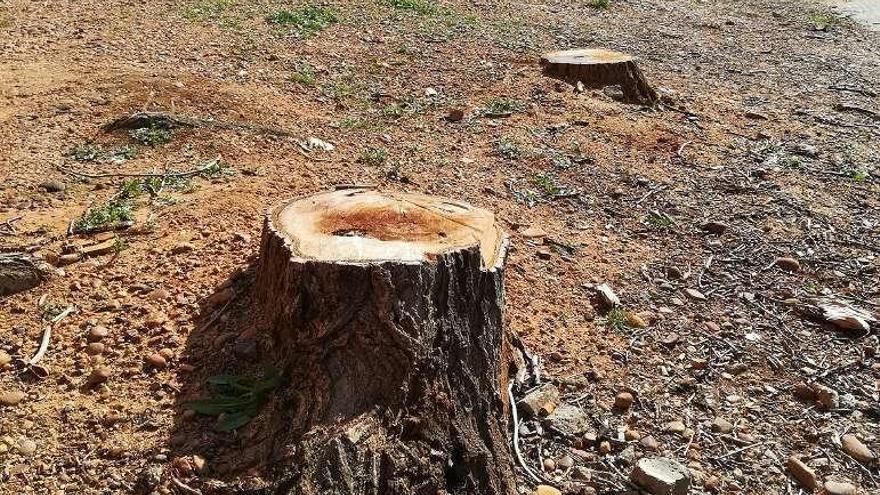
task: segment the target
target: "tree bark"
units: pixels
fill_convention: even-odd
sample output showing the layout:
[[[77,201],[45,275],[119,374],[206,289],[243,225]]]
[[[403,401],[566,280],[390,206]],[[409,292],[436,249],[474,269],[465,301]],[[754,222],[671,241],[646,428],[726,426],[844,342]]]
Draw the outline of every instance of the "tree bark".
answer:
[[[541,64],[547,74],[574,84],[581,81],[586,87],[597,88],[614,85],[620,86],[627,101],[640,104],[652,105],[658,101],[659,97],[647,80],[638,66],[635,58],[627,54],[600,49],[578,49],[548,53],[542,56]]]
[[[269,316],[275,342],[287,357],[285,372],[289,382],[275,450],[293,453],[278,469],[275,494],[435,494],[439,493],[514,494],[512,459],[507,440],[507,407],[508,339],[503,326],[503,267],[508,242],[490,213],[461,203],[420,195],[388,194],[359,190],[330,192],[291,202],[267,215],[254,294]]]

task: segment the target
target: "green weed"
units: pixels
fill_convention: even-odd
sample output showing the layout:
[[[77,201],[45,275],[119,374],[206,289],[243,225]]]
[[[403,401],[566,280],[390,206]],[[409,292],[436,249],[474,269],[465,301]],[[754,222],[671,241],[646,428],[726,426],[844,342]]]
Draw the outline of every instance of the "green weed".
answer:
[[[398,10],[404,10],[413,12],[422,15],[433,15],[441,12],[441,10],[436,2],[429,0],[386,0],[386,4]]]
[[[298,36],[304,38],[310,37],[339,21],[333,10],[324,7],[308,6],[294,10],[279,10],[267,16],[267,22],[277,25],[282,26],[292,27]]]
[[[602,318],[601,322],[605,327],[619,331],[624,329],[629,326],[626,309],[621,308],[613,308]]]
[[[871,177],[867,171],[863,170],[856,170],[852,172],[852,179],[857,183],[862,184],[867,182]]]
[[[557,183],[555,178],[549,175],[542,174],[537,176],[533,179],[533,183],[540,188],[546,196],[554,197],[563,193],[564,189]]]
[[[314,87],[316,84],[317,80],[314,67],[306,63],[302,63],[291,74],[290,79],[295,82],[303,86]]]
[[[510,160],[517,160],[523,157],[524,152],[519,143],[512,138],[505,136],[497,141],[494,146],[496,154],[505,159]]]
[[[497,98],[490,101],[478,112],[485,117],[504,117],[512,115],[514,113],[521,112],[524,108],[524,104],[518,100],[501,98]]]
[[[674,228],[675,222],[668,215],[658,212],[652,211],[645,217],[644,221],[647,225],[656,230],[668,230]]]
[[[191,21],[203,21],[216,19],[224,12],[234,4],[234,0],[202,0],[184,9],[184,16]]]
[[[80,232],[94,230],[106,226],[113,225],[133,220],[133,207],[129,198],[114,198],[106,203],[97,207],[91,208],[79,219],[74,224],[75,230]]]
[[[84,162],[97,161],[103,154],[102,149],[98,146],[88,143],[75,146],[67,151],[65,155],[77,161]]]
[[[149,127],[139,128],[130,130],[128,135],[140,143],[149,146],[158,146],[170,142],[173,132],[170,128],[159,126],[153,126]]]
[[[610,0],[587,0],[587,6],[598,9],[606,9],[610,7]]]
[[[218,416],[217,430],[225,432],[232,431],[248,423],[256,416],[268,397],[269,393],[280,384],[280,376],[277,370],[271,368],[266,370],[261,378],[248,377],[237,375],[218,375],[208,379],[208,383],[212,396],[187,402],[186,406],[197,413],[205,415]]]
[[[388,150],[381,148],[371,148],[366,151],[358,158],[358,162],[372,166],[379,166],[384,164],[388,158]]]

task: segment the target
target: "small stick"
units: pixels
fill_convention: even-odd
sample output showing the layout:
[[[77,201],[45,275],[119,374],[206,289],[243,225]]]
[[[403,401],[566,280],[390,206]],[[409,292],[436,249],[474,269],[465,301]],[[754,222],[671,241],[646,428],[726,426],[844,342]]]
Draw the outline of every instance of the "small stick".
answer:
[[[758,442],[738,449],[736,449],[720,456],[714,457],[712,459],[717,461],[737,454],[755,447],[760,446],[767,442]]]
[[[534,473],[531,469],[525,462],[519,447],[519,431],[518,416],[516,408],[515,399],[513,395],[513,382],[511,382],[508,388],[508,395],[513,421],[513,446],[518,461],[520,465],[529,477],[537,484],[542,483],[542,479]]]
[[[199,490],[191,487],[180,480],[173,476],[172,475],[171,479],[174,484],[183,491],[190,494],[195,495],[202,495],[202,492]]]
[[[40,362],[44,356],[48,348],[51,338],[53,326],[57,324],[72,312],[74,307],[68,306],[65,310],[60,313],[51,320],[49,325],[44,330],[39,348],[35,355],[28,361],[28,366],[34,366]]]
[[[197,169],[183,172],[150,173],[134,174],[113,173],[95,174],[89,174],[68,169],[61,166],[57,167],[63,172],[72,175],[84,178],[99,178],[122,177],[162,178],[171,177],[190,177],[202,174],[207,170],[216,166],[219,161],[219,158],[209,162],[205,165]]]

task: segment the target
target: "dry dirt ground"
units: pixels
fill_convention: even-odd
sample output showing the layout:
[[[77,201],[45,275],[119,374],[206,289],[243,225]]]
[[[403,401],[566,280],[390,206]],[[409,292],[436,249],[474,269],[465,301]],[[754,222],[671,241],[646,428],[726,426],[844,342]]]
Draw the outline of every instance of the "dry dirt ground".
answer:
[[[639,0],[522,2],[401,0],[310,4],[269,0],[110,0],[62,1],[0,0],[0,245],[3,251],[29,251],[50,259],[68,245],[106,238],[108,234],[68,235],[70,229],[133,217],[134,226],[117,232],[110,253],[71,263],[36,289],[0,299],[0,348],[13,362],[0,365],[0,389],[9,404],[0,407],[0,493],[226,493],[235,485],[258,486],[269,474],[257,448],[267,440],[258,419],[232,433],[215,432],[215,419],[187,412],[186,400],[203,395],[207,378],[221,371],[247,373],[272,358],[271,347],[247,317],[247,268],[258,248],[263,210],[281,200],[352,182],[453,197],[496,211],[515,243],[507,272],[508,323],[543,361],[545,377],[561,385],[564,398],[592,414],[599,437],[610,438],[610,453],[584,439],[564,442],[528,426],[522,443],[530,465],[576,452],[575,469],[548,470],[543,476],[568,493],[620,493],[633,460],[647,454],[677,459],[694,473],[692,493],[806,493],[785,468],[789,455],[799,456],[823,480],[847,480],[864,493],[880,493],[877,460],[860,462],[841,450],[841,435],[853,434],[873,452],[880,452],[878,331],[842,332],[804,317],[798,305],[823,295],[872,311],[880,309],[880,48],[880,36],[812,2],[781,0]],[[595,45],[634,53],[665,99],[656,109],[617,102],[612,91],[581,91],[542,76],[536,60],[544,50]],[[103,125],[137,110],[156,110],[243,126],[203,126],[164,132],[102,132]],[[826,385],[838,394],[831,409],[794,396],[798,383]],[[73,311],[57,324],[39,369],[21,364],[35,353],[49,320],[69,306]],[[626,310],[602,313],[592,287],[604,281],[617,292]],[[190,178],[89,177],[82,175],[157,173],[214,165]],[[624,390],[636,396],[629,411],[612,411],[614,396]],[[306,150],[299,144],[313,137],[334,144],[334,151]],[[784,270],[775,259],[796,258],[800,269]],[[451,109],[466,110],[462,121],[447,121]],[[527,238],[521,234],[532,226],[546,234]],[[669,431],[676,420],[692,431]],[[522,477],[523,494],[534,487]],[[725,418],[733,429],[712,424]]]

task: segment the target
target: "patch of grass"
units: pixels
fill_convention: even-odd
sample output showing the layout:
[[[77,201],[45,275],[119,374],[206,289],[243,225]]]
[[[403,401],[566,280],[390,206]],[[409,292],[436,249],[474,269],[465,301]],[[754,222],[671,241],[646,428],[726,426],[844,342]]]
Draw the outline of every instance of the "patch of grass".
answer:
[[[812,12],[808,18],[810,23],[817,29],[821,30],[838,25],[842,21],[841,17],[831,12]]]
[[[263,376],[259,378],[236,375],[218,375],[208,379],[208,384],[211,391],[210,397],[190,401],[186,403],[187,407],[200,414],[219,417],[215,427],[218,431],[229,432],[247,424],[257,415],[267,399],[270,392],[280,384],[280,375],[277,370],[271,368],[264,371]]]
[[[496,154],[501,157],[508,160],[518,160],[524,156],[524,151],[518,142],[512,138],[505,136],[496,142],[494,146]]]
[[[97,229],[103,227],[133,220],[133,207],[129,198],[125,198],[117,197],[100,206],[87,210],[85,214],[73,224],[76,231],[87,231]]]
[[[380,112],[383,117],[391,119],[398,119],[406,116],[419,114],[424,112],[426,106],[416,98],[408,98],[390,104],[382,108]]]
[[[537,176],[533,179],[533,183],[541,189],[545,195],[553,197],[557,196],[563,193],[564,189],[557,183],[555,178],[550,175],[543,174]]]
[[[610,0],[587,0],[587,6],[597,9],[608,9],[610,6]]]
[[[388,160],[388,151],[383,148],[371,148],[361,154],[357,161],[366,165],[375,166],[383,165]]]
[[[128,160],[132,159],[136,157],[138,153],[138,148],[133,145],[124,145],[120,147],[115,149],[110,152],[109,157],[110,161],[114,163],[121,163]]]
[[[619,331],[624,329],[629,326],[626,309],[619,308],[614,308],[604,315],[601,322],[605,327]]]
[[[667,230],[671,229],[675,226],[675,222],[668,215],[655,211],[651,211],[645,218],[644,223],[656,230]]]
[[[525,105],[521,102],[515,99],[497,98],[496,99],[490,100],[484,107],[480,109],[479,113],[486,117],[504,117],[509,116],[515,113],[523,111]]]
[[[184,16],[191,21],[203,21],[216,19],[224,12],[234,4],[234,0],[201,0],[196,3],[184,9]]]
[[[77,161],[86,162],[97,161],[103,155],[103,151],[99,146],[87,143],[77,145],[65,152],[65,155]]]
[[[862,184],[867,182],[870,180],[871,176],[867,171],[863,170],[854,170],[852,173],[852,179],[857,183]]]
[[[306,63],[298,65],[291,74],[290,79],[295,82],[303,86],[312,87],[316,86],[317,80],[314,67]]]
[[[281,26],[291,27],[299,37],[305,38],[313,36],[322,30],[338,22],[338,18],[334,11],[326,7],[310,6],[306,6],[301,8],[293,10],[280,10],[271,14],[266,18],[269,23]]]
[[[420,15],[433,15],[441,12],[439,5],[435,2],[431,0],[385,0],[385,3],[389,6],[399,10],[411,11]]]
[[[357,91],[357,87],[351,82],[344,80],[338,80],[322,86],[321,90],[324,95],[338,101],[344,100],[354,95]]]
[[[129,131],[129,136],[142,144],[149,146],[158,146],[170,142],[173,134],[172,130],[168,128],[159,126],[143,127]]]

